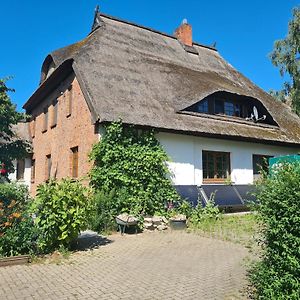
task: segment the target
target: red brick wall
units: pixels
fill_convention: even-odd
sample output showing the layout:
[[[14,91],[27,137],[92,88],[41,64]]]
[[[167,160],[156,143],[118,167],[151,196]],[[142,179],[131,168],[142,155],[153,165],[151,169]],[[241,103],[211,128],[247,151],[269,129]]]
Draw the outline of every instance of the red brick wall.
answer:
[[[95,127],[91,121],[91,115],[88,107],[81,90],[78,82],[73,74],[67,79],[54,91],[45,99],[30,113],[35,119],[35,126],[32,121],[31,127],[33,138],[33,149],[36,168],[35,173],[35,178],[31,186],[31,194],[35,195],[37,185],[46,180],[46,156],[50,154],[52,162],[51,176],[60,179],[64,177],[71,177],[72,173],[72,153],[71,148],[78,147],[78,176],[81,177],[87,174],[91,166],[88,160],[88,155],[93,144],[98,140],[98,136],[95,132]],[[54,110],[52,104],[55,99],[58,99],[57,122],[56,126],[51,127]],[[43,109],[48,106],[48,122],[47,131],[43,132],[44,122]],[[72,111],[68,117],[68,98],[70,93],[68,89],[72,85]]]

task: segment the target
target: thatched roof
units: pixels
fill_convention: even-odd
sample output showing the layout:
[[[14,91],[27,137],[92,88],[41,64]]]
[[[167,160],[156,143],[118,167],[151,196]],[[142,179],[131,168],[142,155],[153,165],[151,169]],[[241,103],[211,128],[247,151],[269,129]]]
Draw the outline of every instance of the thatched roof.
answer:
[[[30,143],[32,140],[30,132],[29,123],[25,122],[19,122],[17,125],[13,125],[12,128],[15,133],[15,138],[21,140],[26,141]]]
[[[199,55],[189,53],[175,37],[147,28],[113,18],[105,15],[101,15],[103,23],[85,39],[80,42],[53,52],[51,56],[58,69],[68,59],[73,61],[72,67],[91,110],[93,122],[109,122],[122,118],[123,122],[127,123],[196,135],[210,136],[233,139],[244,139],[266,143],[289,144],[300,145],[300,119],[284,104],[276,101],[268,94],[254,84],[225,61],[215,49],[194,43],[194,48]],[[279,127],[255,124],[249,121],[237,122],[221,117],[198,116],[179,113],[184,109],[216,91],[225,91],[258,99],[267,109]],[[36,92],[23,107],[28,109],[37,99]],[[42,88],[52,76],[52,74],[40,88]]]

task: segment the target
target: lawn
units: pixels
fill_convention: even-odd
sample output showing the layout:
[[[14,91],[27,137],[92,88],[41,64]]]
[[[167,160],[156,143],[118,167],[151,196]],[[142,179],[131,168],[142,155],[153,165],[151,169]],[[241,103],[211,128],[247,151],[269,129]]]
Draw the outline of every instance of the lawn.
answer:
[[[258,235],[258,222],[256,216],[253,214],[245,214],[229,215],[223,214],[216,220],[209,219],[201,222],[196,225],[189,225],[189,231],[195,232],[203,236],[213,238],[219,239],[241,244],[247,247],[252,248],[255,244],[255,240]]]

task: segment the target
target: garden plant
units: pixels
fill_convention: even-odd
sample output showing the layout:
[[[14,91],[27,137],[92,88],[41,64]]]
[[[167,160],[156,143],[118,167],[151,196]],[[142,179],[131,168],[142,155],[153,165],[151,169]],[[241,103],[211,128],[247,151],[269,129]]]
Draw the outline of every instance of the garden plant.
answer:
[[[257,207],[258,215],[261,225],[261,236],[260,244],[262,247],[262,255],[261,259],[250,272],[250,278],[254,287],[254,297],[258,299],[299,299],[300,295],[300,189],[300,162],[286,163],[282,162],[274,167],[271,171],[270,175],[265,174],[261,182],[257,184],[258,191],[257,195],[258,203]]]

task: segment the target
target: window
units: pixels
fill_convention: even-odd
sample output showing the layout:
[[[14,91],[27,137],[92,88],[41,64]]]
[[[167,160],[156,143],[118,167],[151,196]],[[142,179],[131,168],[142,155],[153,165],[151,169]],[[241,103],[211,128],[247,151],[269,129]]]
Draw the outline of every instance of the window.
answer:
[[[68,88],[67,97],[67,107],[66,116],[69,117],[71,115],[72,111],[73,94],[73,89],[72,85]]]
[[[256,106],[260,118],[259,123],[261,123],[278,126],[278,125],[273,118],[261,101],[257,99],[248,96],[235,94],[233,93],[223,91],[219,91],[209,95],[197,102],[186,108],[180,111],[184,113],[190,114],[190,112],[195,113],[203,113],[211,115],[215,115],[223,119],[223,115],[227,117],[226,120],[232,118],[235,122],[239,118],[246,122],[258,123],[250,116],[253,114],[253,107]],[[266,116],[263,118],[261,117]]]
[[[225,101],[216,99],[215,102],[214,113],[217,114],[224,114],[224,102]]]
[[[58,107],[58,101],[57,99],[53,101],[52,106],[52,113],[51,124],[51,128],[55,127],[57,124]]]
[[[25,165],[25,160],[23,159],[19,160],[17,162],[17,170],[16,179],[18,180],[22,180],[24,179]]]
[[[75,148],[71,148],[72,155],[71,160],[71,168],[72,176],[73,178],[77,178],[78,176],[78,147],[73,147]]]
[[[262,155],[253,155],[252,161],[253,163],[253,172],[254,180],[260,178],[261,172],[262,171],[268,172],[269,162],[269,158],[271,158],[274,156]]]
[[[215,182],[225,181],[230,175],[230,153],[226,152],[204,151],[202,153],[203,181],[206,182],[212,182],[217,181]]]
[[[35,136],[36,122],[36,118],[33,118],[31,122],[31,137],[34,138]]]
[[[47,131],[48,125],[48,107],[46,108],[44,108],[43,117],[43,127],[42,132],[43,132]]]
[[[31,164],[31,182],[34,182],[35,180],[35,159],[32,159]]]
[[[202,101],[200,101],[197,105],[197,111],[201,113],[208,113],[209,109],[208,108],[208,101],[206,100]]]
[[[50,154],[46,156],[45,172],[45,179],[46,181],[50,179],[51,174],[51,170],[52,164],[51,156]]]

